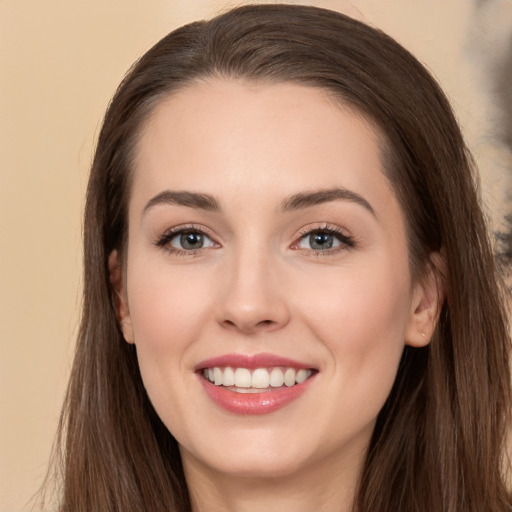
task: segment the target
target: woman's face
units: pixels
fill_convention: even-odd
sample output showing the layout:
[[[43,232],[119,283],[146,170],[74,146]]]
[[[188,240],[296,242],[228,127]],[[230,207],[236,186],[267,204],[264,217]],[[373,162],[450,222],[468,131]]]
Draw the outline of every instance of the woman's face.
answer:
[[[139,141],[129,208],[129,234],[124,277],[115,281],[125,301],[119,312],[126,340],[135,343],[143,381],[157,413],[179,443],[186,471],[192,467],[216,473],[261,476],[287,475],[313,468],[340,472],[340,467],[354,469],[360,462],[369,441],[377,415],[391,389],[405,343],[420,345],[427,342],[420,334],[420,316],[426,300],[424,287],[411,282],[404,220],[400,206],[383,170],[377,132],[366,120],[332,101],[323,90],[293,84],[261,85],[214,79],[185,88],[161,103],[146,124]]]

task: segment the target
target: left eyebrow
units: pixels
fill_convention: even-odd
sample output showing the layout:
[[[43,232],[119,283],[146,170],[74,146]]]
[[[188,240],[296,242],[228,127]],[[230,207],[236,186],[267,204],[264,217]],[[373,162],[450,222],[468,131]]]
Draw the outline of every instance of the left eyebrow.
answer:
[[[370,212],[375,218],[376,216],[375,211],[367,200],[357,193],[345,188],[339,187],[335,187],[333,188],[320,190],[309,192],[302,192],[294,195],[286,199],[281,205],[281,211],[286,212],[294,210],[302,209],[333,201],[342,200],[353,202],[360,205]]]

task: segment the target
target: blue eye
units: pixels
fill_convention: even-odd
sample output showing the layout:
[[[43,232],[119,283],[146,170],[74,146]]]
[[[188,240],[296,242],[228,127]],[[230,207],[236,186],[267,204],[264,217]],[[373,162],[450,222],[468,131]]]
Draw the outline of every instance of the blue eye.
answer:
[[[166,232],[159,238],[155,241],[155,245],[172,254],[179,255],[196,254],[196,251],[209,248],[217,248],[220,246],[202,231],[202,229],[191,226],[184,226],[171,229]]]
[[[178,249],[182,249],[188,251],[192,251],[195,249],[202,249],[206,240],[209,240],[209,238],[201,233],[194,231],[184,231],[186,232],[179,233],[172,237],[169,241],[169,245]]]
[[[340,245],[340,241],[335,238],[333,234],[325,232],[315,232],[310,234],[303,237],[300,242],[300,247],[303,248],[317,250],[327,250]]]
[[[316,231],[308,234],[304,236],[300,239],[299,246],[302,249],[311,249],[317,251],[322,251],[331,249],[340,246],[341,244],[340,240],[333,235],[332,233],[324,231]]]
[[[310,250],[317,252],[324,252],[351,247],[355,246],[354,241],[351,237],[337,231],[330,229],[317,229],[308,232],[302,236],[296,245],[295,248],[299,249]]]
[[[213,241],[207,236],[205,234],[198,231],[182,231],[175,234],[169,240],[167,244],[174,248],[187,251],[191,251],[214,246]]]

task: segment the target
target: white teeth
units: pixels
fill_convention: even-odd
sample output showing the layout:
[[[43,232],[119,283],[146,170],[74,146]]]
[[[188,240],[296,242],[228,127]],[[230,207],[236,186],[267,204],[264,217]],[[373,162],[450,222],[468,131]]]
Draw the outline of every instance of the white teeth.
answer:
[[[296,373],[294,369],[292,368],[287,368],[284,375],[284,384],[289,387],[293,386],[295,383]]]
[[[265,369],[254,369],[252,376],[252,387],[254,388],[263,389],[269,387],[269,372]]]
[[[252,381],[251,374],[249,370],[244,368],[237,368],[234,373],[235,387],[247,388],[251,387]]]
[[[269,382],[271,387],[281,387],[284,383],[284,376],[282,370],[278,368],[273,368],[271,372],[270,371]]]
[[[313,370],[275,367],[271,369],[259,368],[252,370],[244,368],[235,368],[227,367],[223,369],[220,367],[214,367],[203,370],[203,376],[216,386],[235,387],[249,390],[256,389],[278,388],[284,386],[290,387],[302,383],[312,375]]]
[[[297,383],[299,384],[303,382],[307,379],[310,374],[310,372],[308,375],[308,371],[304,369],[301,369],[297,371],[296,376],[295,378]]]
[[[234,386],[235,384],[235,374],[232,368],[228,367],[224,370],[222,385],[227,386]]]
[[[217,385],[222,385],[223,383],[223,373],[221,369],[217,367],[214,367],[213,372],[214,384]]]

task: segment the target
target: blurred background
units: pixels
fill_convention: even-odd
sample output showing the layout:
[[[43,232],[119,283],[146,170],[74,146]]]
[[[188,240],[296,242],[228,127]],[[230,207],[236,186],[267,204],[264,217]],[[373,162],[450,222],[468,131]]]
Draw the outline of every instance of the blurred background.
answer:
[[[88,171],[98,130],[109,99],[131,63],[168,32],[184,23],[212,16],[235,5],[258,2],[210,0],[0,0],[0,512],[19,512],[31,509],[29,501],[43,481],[69,372],[79,318],[81,287],[81,222]],[[418,57],[435,75],[450,98],[470,146],[480,164],[483,199],[503,262],[510,256],[510,228],[512,165],[512,0],[312,0],[306,3],[339,10],[388,32]]]

